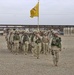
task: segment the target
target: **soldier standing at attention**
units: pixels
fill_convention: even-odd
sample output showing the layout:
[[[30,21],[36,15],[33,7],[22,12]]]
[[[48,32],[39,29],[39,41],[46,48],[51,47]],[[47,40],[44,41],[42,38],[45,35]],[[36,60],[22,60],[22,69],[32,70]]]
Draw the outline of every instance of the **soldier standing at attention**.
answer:
[[[32,52],[33,56],[36,56],[36,42],[35,44],[36,39],[36,35],[35,34],[37,33],[33,32],[31,39],[31,40]]]
[[[23,48],[23,42],[22,37],[24,32],[23,31],[19,33],[19,38],[20,36],[19,43],[19,51],[22,52],[23,50],[22,46]]]
[[[45,31],[43,38],[42,37],[43,47],[43,51],[45,55],[46,55],[49,48],[48,47],[49,39],[46,32]]]
[[[13,51],[13,41],[14,31],[11,31],[9,39],[10,43],[10,49],[12,53]]]
[[[61,50],[61,36],[60,38],[57,32],[56,32],[54,33],[53,34],[53,38],[51,44],[51,52],[53,56],[53,62],[55,66],[57,66],[59,59],[59,53]]]
[[[23,46],[24,54],[27,55],[29,46],[29,37],[27,32],[24,32],[22,37],[23,39],[22,38],[23,42]]]
[[[10,44],[9,46],[10,42],[9,41],[10,33],[9,31],[6,35],[6,38],[5,36],[7,43],[7,47],[10,51]]]
[[[38,60],[39,58],[39,56],[41,49],[42,38],[39,33],[38,31],[35,35],[36,35],[36,39],[35,44],[36,44],[35,46],[36,56]]]
[[[19,39],[20,39],[18,31],[15,31],[13,38],[14,44],[14,48],[16,52],[16,56],[18,54],[19,48]]]

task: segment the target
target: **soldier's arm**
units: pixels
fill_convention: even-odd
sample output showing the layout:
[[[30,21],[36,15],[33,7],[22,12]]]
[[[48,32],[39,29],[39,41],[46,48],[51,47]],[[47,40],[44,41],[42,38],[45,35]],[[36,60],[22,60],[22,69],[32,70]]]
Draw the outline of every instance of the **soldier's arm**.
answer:
[[[42,38],[38,33],[37,36],[38,37],[42,40]]]

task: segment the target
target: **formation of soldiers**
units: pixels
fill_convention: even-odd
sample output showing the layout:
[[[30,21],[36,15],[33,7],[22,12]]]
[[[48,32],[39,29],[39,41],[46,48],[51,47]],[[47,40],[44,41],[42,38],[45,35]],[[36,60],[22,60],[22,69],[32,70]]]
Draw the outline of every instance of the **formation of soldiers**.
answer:
[[[63,28],[64,35],[73,35],[74,37],[74,27],[67,27]]]
[[[58,36],[57,32],[55,32],[52,30],[43,30],[41,31],[35,30],[31,32],[25,31],[27,30],[21,30],[23,31],[20,30],[16,30],[10,29],[7,31],[6,38],[5,36],[7,43],[7,48],[12,52],[16,53],[16,55],[19,53],[23,52],[25,56],[26,55],[29,53],[32,53],[34,57],[35,56],[38,60],[41,53],[42,53],[46,55],[48,54],[46,53],[51,53],[53,56],[53,61],[55,66],[57,66],[57,65],[59,58],[59,51],[61,51],[61,37]]]

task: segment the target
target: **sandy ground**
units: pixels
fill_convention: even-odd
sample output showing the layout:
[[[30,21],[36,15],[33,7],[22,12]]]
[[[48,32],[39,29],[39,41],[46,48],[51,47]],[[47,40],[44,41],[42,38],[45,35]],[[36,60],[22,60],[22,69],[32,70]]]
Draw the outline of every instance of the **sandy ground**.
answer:
[[[74,37],[69,36],[67,37],[62,36],[62,50],[60,54],[60,58],[59,62],[58,67],[56,67],[53,65],[52,58],[51,54],[46,55],[42,55],[41,53],[40,58],[41,59],[36,59],[36,58],[32,56],[32,54],[25,55],[21,54],[16,55],[12,53],[8,50],[7,51],[6,43],[4,37],[5,36],[0,36],[0,75],[74,75]]]

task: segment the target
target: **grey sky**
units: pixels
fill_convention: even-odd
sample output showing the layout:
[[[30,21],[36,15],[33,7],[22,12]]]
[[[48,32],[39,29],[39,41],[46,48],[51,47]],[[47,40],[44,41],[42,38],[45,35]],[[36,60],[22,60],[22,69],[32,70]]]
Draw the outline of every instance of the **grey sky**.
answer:
[[[40,25],[58,25],[56,24],[61,25],[67,25],[68,23],[68,25],[72,24],[70,25],[74,24],[74,0],[40,0],[40,15],[39,19]],[[30,18],[30,10],[35,6],[38,1],[39,0],[0,0],[0,24],[28,24],[32,25],[37,24],[37,17],[33,18]]]

